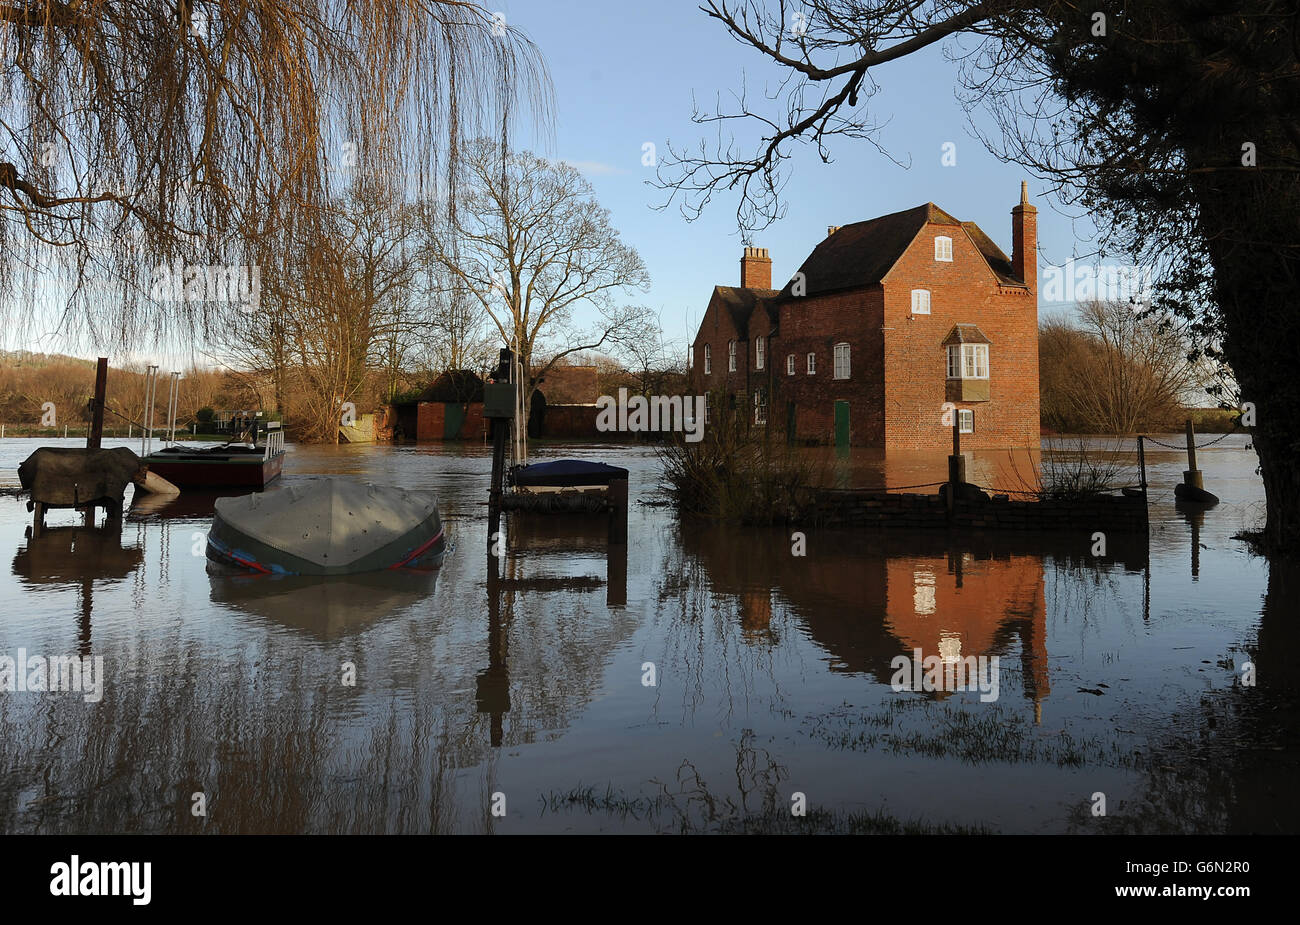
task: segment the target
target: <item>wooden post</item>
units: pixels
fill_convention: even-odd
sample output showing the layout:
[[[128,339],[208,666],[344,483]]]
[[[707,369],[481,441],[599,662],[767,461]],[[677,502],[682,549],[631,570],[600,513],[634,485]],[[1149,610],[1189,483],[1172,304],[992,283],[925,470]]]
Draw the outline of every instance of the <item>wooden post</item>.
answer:
[[[628,533],[628,479],[613,479],[608,483],[607,496],[611,507],[609,525],[609,543],[613,546],[626,546]]]
[[[953,450],[948,460],[948,482],[946,494],[946,507],[949,514],[953,513],[955,497],[959,486],[965,483],[965,457],[961,454],[959,425],[960,419],[958,412],[955,408],[952,428]]]
[[[103,431],[104,412],[106,396],[107,358],[99,357],[97,361],[94,396],[92,400],[92,418],[91,429],[87,439],[87,449],[100,449]]]
[[[492,422],[493,440],[492,468],[489,499],[489,517],[488,546],[489,554],[493,553],[493,546],[499,536],[503,497],[503,491],[507,430],[518,423],[509,417],[489,417]],[[498,366],[492,378],[498,382],[509,380],[513,367],[513,354],[507,347],[500,350]]]
[[[1191,419],[1187,419],[1185,425],[1186,444],[1188,457],[1188,469],[1192,471],[1197,471],[1195,439],[1194,425]]]
[[[506,432],[511,423],[506,419],[497,418],[493,420],[493,444],[492,467],[489,502],[489,522],[488,543],[490,552],[499,535],[501,518],[504,472],[504,463],[506,448]]]
[[[1140,473],[1140,485],[1145,496],[1147,490],[1147,484],[1144,449],[1144,435],[1138,435],[1138,457]]]

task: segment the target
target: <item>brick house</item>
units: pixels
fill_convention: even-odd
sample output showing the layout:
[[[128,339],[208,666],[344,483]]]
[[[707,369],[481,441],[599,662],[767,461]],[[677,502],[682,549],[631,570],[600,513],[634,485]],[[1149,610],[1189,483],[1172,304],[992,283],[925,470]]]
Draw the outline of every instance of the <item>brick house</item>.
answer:
[[[746,420],[795,440],[897,449],[937,449],[951,446],[951,426],[943,423],[945,411],[952,410],[961,426],[963,449],[1036,447],[1040,438],[1037,336],[1036,208],[1029,203],[1025,183],[1012,213],[1012,255],[1010,259],[975,223],[960,221],[932,203],[875,219],[831,228],[782,290],[772,290],[771,259],[766,248],[745,247],[739,287],[715,286],[692,347],[692,387],[711,394],[711,415],[721,394],[729,405],[743,407]]]

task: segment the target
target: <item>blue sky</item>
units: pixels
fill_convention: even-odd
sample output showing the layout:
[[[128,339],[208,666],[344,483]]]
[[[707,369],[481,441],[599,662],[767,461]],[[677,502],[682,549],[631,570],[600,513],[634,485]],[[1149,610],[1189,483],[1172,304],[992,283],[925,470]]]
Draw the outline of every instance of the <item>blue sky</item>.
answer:
[[[549,64],[557,102],[554,140],[539,152],[581,165],[625,241],[639,250],[652,276],[652,290],[639,300],[660,312],[667,337],[686,342],[699,320],[714,284],[738,285],[741,244],[735,223],[736,196],[718,196],[700,219],[688,224],[676,210],[652,211],[666,194],[645,184],[655,172],[641,163],[643,142],[654,142],[662,158],[670,139],[676,147],[711,137],[712,127],[692,124],[692,91],[703,108],[741,87],[745,76],[754,100],[776,73],[688,0],[666,0],[662,4],[503,0],[492,5],[537,43]],[[802,147],[791,162],[787,217],[753,238],[772,255],[774,286],[788,280],[830,226],[868,219],[932,201],[960,219],[976,221],[1009,255],[1011,248],[1010,210],[1019,199],[1020,181],[1029,180],[1031,200],[1039,207],[1040,267],[1093,252],[1093,226],[1041,194],[1045,185],[1018,166],[999,163],[974,136],[954,91],[958,69],[936,48],[885,66],[876,73],[881,89],[868,103],[886,150],[906,167],[898,167],[863,140],[833,139],[831,165],[823,164],[813,148]],[[956,167],[941,166],[942,145],[956,143]],[[1063,309],[1042,303],[1039,316]]]

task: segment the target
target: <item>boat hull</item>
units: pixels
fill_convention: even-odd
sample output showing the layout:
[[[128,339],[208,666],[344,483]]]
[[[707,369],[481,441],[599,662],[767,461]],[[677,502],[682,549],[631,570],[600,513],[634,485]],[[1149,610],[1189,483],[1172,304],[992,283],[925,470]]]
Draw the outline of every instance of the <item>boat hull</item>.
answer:
[[[142,459],[152,472],[181,488],[262,488],[281,476],[285,453],[281,451],[269,457],[263,457],[260,451],[255,454],[205,454],[201,453],[153,454]]]
[[[391,569],[437,567],[446,552],[446,535],[435,503],[399,489],[359,485],[335,479],[310,479],[305,486],[295,482],[283,490],[217,500],[207,547],[207,558],[221,565],[244,571],[283,575],[347,575]]]

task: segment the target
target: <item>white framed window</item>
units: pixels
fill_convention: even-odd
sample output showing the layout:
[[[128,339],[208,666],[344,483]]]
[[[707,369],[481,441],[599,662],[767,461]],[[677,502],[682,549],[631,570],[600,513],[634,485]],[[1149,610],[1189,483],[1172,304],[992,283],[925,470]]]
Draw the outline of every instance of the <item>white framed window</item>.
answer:
[[[931,294],[929,290],[919,289],[914,289],[911,293],[911,310],[913,314],[931,314]]]
[[[989,379],[989,344],[955,344],[947,347],[947,379]]]
[[[952,238],[947,236],[936,236],[934,240],[935,250],[935,260],[939,262],[952,262],[953,258],[952,249]]]
[[[807,375],[814,375],[816,372],[816,368],[815,353],[808,353],[806,358],[807,366]]]
[[[796,356],[790,353],[787,357],[786,369],[787,367],[787,374],[792,376],[796,374]]]
[[[767,402],[765,390],[759,389],[753,393],[754,417],[754,423],[757,425],[763,425],[767,423]]]
[[[710,375],[712,371],[711,348],[711,344],[704,344],[704,371],[705,375]]]
[[[728,342],[728,372],[734,372],[737,370],[736,359],[736,343],[734,340]]]
[[[711,417],[711,397],[706,397],[706,401],[704,407],[704,422],[706,425],[710,423]]]
[[[841,343],[834,346],[833,363],[833,377],[836,379],[850,379],[850,345],[846,343]]]
[[[958,422],[960,434],[974,434],[974,411],[971,409],[958,409]]]
[[[765,368],[765,338],[759,335],[755,340],[755,368],[760,370]]]

